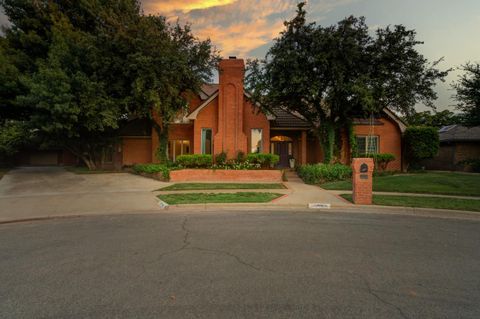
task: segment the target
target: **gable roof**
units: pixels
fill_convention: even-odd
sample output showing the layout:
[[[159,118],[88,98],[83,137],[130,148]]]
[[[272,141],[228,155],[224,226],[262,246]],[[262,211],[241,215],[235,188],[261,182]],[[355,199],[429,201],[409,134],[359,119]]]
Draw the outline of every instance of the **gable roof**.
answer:
[[[275,117],[272,122],[271,125],[272,128],[302,128],[307,129],[312,126],[300,116],[290,112],[284,110],[280,108],[274,108],[273,111]]]
[[[201,90],[199,94],[201,99],[204,100],[208,99],[208,98],[216,92],[217,92],[219,88],[219,84],[213,83],[211,84],[204,84],[201,86]]]
[[[459,125],[452,125],[450,126],[442,127],[439,131],[439,136],[440,142],[452,142],[467,141],[471,142],[480,141],[480,126],[471,127],[467,127]]]

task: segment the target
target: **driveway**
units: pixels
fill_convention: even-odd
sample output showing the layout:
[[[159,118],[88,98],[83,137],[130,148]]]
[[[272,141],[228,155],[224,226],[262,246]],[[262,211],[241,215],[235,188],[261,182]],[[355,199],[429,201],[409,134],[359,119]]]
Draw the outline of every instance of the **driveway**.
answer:
[[[67,171],[59,167],[25,167],[12,170],[0,180],[0,221],[6,220],[64,215],[94,214],[98,213],[105,214],[123,212],[135,212],[150,211],[159,209],[156,199],[152,191],[166,185],[165,183],[126,173],[98,174],[86,174],[78,175]]]

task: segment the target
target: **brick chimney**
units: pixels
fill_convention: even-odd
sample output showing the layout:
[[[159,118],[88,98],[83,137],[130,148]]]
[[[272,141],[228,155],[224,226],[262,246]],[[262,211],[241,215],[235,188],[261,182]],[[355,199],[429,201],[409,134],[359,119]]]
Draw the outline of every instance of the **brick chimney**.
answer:
[[[238,150],[247,153],[247,138],[243,130],[244,108],[244,81],[245,65],[243,59],[236,59],[236,57],[229,57],[229,59],[222,60],[219,65],[219,96],[218,119],[218,131],[214,138],[214,153],[226,152],[229,159],[236,158]]]

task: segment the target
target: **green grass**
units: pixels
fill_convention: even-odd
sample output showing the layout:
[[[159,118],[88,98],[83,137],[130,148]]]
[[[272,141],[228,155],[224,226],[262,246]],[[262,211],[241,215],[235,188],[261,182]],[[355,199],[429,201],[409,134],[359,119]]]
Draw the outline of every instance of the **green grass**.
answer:
[[[65,167],[66,170],[73,173],[78,174],[96,174],[115,173],[120,173],[123,171],[113,170],[100,169],[94,170],[90,170],[86,167]]]
[[[453,198],[431,197],[409,196],[391,195],[373,195],[373,203],[376,205],[393,206],[412,207],[425,208],[446,209],[455,210],[476,211],[480,212],[480,200],[470,199],[459,199]],[[352,202],[352,194],[343,194],[342,197]]]
[[[378,177],[374,177],[373,184],[373,191],[391,192],[414,193],[436,194],[470,196],[480,196],[480,174],[448,173],[450,172],[431,172],[433,173],[402,174]],[[322,184],[320,187],[331,190],[351,190],[352,186],[351,181],[341,181]]]
[[[283,184],[279,183],[180,183],[172,185],[159,189],[159,191],[172,191],[195,190],[225,190],[232,189],[282,189],[286,188]]]
[[[282,194],[272,193],[250,192],[240,192],[236,193],[199,193],[158,195],[158,198],[170,205],[182,204],[192,204],[215,203],[265,203],[282,196]]]

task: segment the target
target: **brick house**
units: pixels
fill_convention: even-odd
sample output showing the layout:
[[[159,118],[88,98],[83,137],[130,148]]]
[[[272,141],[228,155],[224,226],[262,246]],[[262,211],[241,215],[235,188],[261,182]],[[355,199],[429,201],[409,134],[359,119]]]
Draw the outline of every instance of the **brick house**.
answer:
[[[261,113],[250,101],[248,93],[243,89],[245,66],[243,60],[232,57],[219,62],[219,84],[205,84],[199,94],[190,96],[188,113],[179,115],[169,128],[169,142],[168,153],[171,160],[182,154],[217,154],[223,151],[231,158],[236,158],[238,152],[249,153],[253,152],[274,153],[280,156],[279,167],[288,167],[290,157],[298,164],[315,163],[321,162],[323,157],[320,145],[307,122],[299,115],[289,113],[279,109],[270,114]],[[353,119],[359,154],[370,152],[391,153],[396,156],[396,160],[390,163],[388,169],[393,170],[402,170],[402,136],[405,126],[394,113],[385,108],[383,114],[373,120]],[[155,162],[155,151],[158,146],[158,138],[155,131],[145,122],[137,121],[128,125],[123,132],[122,143],[117,152],[118,162],[115,166],[124,166],[139,163]],[[349,163],[350,153],[347,140],[344,137],[340,160],[345,163]]]
[[[440,146],[438,154],[432,159],[424,161],[423,164],[427,169],[434,170],[467,170],[468,166],[462,164],[462,161],[476,159],[480,159],[480,126],[472,127],[470,128],[459,125],[449,125],[451,126],[442,127],[439,131],[439,136]]]

